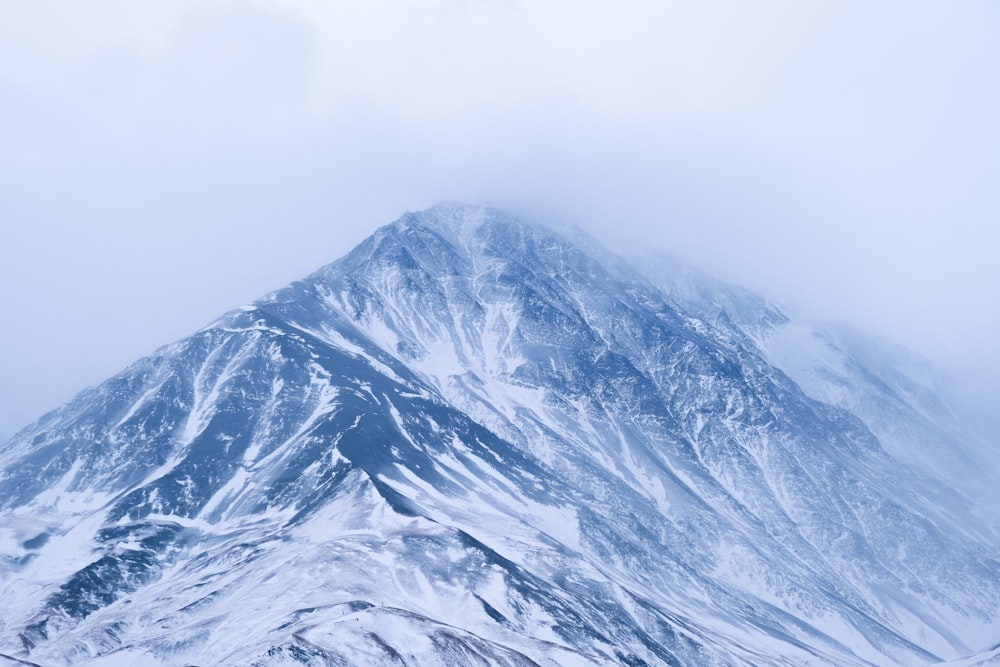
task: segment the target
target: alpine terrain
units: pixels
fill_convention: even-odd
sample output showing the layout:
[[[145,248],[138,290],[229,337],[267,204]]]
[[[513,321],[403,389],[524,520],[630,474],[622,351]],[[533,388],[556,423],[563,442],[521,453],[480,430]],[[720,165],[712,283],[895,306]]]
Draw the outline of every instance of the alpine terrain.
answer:
[[[384,226],[345,257],[139,361],[21,431],[0,448],[0,664],[73,665],[873,665],[986,664],[1000,657],[1000,531],[973,483],[992,461],[953,416],[925,365],[904,351],[851,332],[807,326],[767,300],[669,261],[631,261],[612,255],[578,232],[557,232],[492,208],[445,204]]]

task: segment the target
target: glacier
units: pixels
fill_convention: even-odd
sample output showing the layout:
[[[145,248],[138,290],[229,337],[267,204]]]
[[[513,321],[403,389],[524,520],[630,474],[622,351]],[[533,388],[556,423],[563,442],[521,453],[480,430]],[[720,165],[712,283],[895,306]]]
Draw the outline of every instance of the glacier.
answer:
[[[490,207],[446,203],[385,225],[345,257],[153,353],[18,432],[0,451],[0,662],[53,665],[210,664],[273,665],[885,665],[988,664],[1000,643],[1000,513],[982,503],[995,459],[952,413],[922,361],[892,346],[847,330],[814,326],[750,291],[722,283],[667,258],[636,260],[616,256],[580,232],[554,229]]]

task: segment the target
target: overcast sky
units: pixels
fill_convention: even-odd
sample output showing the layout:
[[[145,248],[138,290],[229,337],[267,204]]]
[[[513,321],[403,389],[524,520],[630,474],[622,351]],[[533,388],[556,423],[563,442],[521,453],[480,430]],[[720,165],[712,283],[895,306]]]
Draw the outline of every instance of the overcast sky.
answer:
[[[0,4],[0,432],[10,433],[157,347],[340,256],[381,224],[442,200],[472,199],[525,208],[578,223],[618,250],[655,247],[831,319],[853,322],[910,346],[948,369],[981,415],[991,415],[1000,391],[997,337],[1000,276],[996,255],[1000,233],[1000,4],[988,1],[782,2],[627,2],[508,0],[224,1],[34,0]]]

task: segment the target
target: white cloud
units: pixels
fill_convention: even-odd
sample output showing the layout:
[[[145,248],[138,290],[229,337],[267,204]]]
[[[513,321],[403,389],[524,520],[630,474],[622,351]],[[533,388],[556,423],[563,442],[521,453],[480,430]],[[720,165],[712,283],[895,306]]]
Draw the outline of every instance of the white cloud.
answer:
[[[993,257],[1000,198],[992,182],[1000,171],[1000,60],[996,5],[986,2],[801,3],[797,2],[550,2],[415,0],[353,2],[200,0],[56,2],[7,3],[0,11],[0,196],[3,308],[36,321],[41,334],[7,331],[0,347],[24,352],[5,361],[3,394],[12,396],[48,358],[67,377],[57,395],[37,397],[9,419],[21,422],[163,341],[339,255],[377,224],[441,198],[475,197],[550,210],[579,220],[613,242],[661,245],[736,280],[750,282],[834,316],[867,323],[960,369],[996,367],[984,331],[996,331],[1000,278]],[[68,317],[79,323],[78,338],[96,350],[81,362],[61,331]],[[112,321],[136,341],[132,348],[107,339],[101,327]]]

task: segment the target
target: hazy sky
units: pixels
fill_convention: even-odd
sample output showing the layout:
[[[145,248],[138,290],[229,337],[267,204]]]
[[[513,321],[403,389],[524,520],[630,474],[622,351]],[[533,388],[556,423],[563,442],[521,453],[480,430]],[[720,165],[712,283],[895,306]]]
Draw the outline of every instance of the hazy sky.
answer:
[[[988,416],[1000,395],[998,347],[1000,174],[1000,4],[988,1],[782,2],[433,1],[35,0],[0,4],[0,432],[9,433],[162,344],[184,336],[215,318],[338,257],[380,225],[441,200],[473,199],[535,210],[576,222],[618,249],[653,247],[680,255],[727,279],[749,284],[822,316],[861,324],[926,354],[960,378],[959,388]]]

